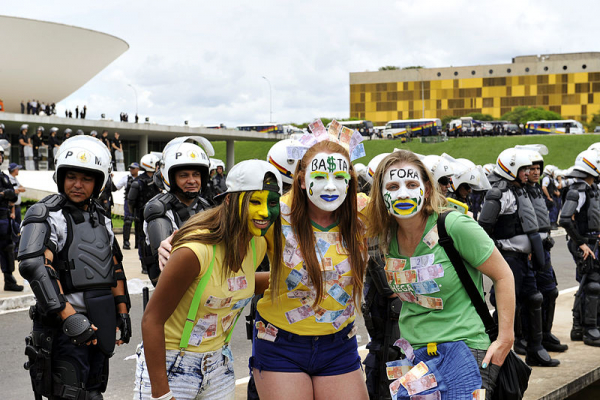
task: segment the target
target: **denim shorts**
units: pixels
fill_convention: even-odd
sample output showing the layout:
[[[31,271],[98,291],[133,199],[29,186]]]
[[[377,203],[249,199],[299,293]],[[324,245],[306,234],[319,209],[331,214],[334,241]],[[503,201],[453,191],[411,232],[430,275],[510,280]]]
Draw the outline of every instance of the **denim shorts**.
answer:
[[[260,371],[289,372],[301,372],[313,376],[328,376],[339,375],[355,371],[361,368],[360,357],[358,353],[356,336],[353,328],[355,323],[351,323],[340,331],[333,334],[317,336],[302,336],[291,333],[279,328],[274,342],[257,338],[257,328],[254,324],[252,355],[249,361],[249,369],[255,368]],[[268,323],[257,313],[255,322],[263,321],[266,326]]]
[[[235,380],[233,362],[228,345],[223,348],[217,351],[204,353],[184,352],[183,354],[178,350],[166,350],[166,368],[169,385],[174,397],[179,400],[196,400],[222,399],[233,400],[235,396]],[[142,344],[137,351],[137,361],[134,394],[134,400],[152,400],[151,387]]]

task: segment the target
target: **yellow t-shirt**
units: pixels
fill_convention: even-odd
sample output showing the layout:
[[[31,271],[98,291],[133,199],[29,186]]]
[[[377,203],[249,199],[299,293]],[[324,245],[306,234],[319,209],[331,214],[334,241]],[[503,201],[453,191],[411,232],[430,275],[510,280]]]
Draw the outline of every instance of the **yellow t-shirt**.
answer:
[[[257,308],[262,318],[278,328],[300,335],[309,335],[314,336],[332,334],[342,329],[354,320],[356,306],[353,299],[352,273],[346,251],[342,244],[338,225],[324,228],[313,224],[313,231],[315,235],[317,257],[323,260],[321,263],[324,285],[322,302],[313,306],[316,292],[307,272],[303,267],[303,258],[291,227],[289,215],[291,200],[289,194],[283,196],[280,201],[284,248],[282,271],[279,283],[280,292],[276,297],[276,302],[271,302],[271,288],[267,289]],[[359,194],[359,211],[363,210],[368,200],[364,194]],[[272,236],[268,233],[267,240],[272,242]]]
[[[255,286],[255,270],[262,260],[266,252],[266,240],[261,237],[255,237],[256,259],[255,263],[251,244],[249,244],[246,255],[242,263],[242,268],[235,274],[223,280],[222,265],[226,247],[222,244],[216,245],[215,257],[211,277],[201,297],[200,306],[196,315],[194,329],[189,341],[187,351],[202,353],[218,350],[225,344],[225,340],[237,316],[250,301],[254,294]],[[202,270],[185,292],[177,307],[165,324],[165,342],[167,350],[178,350],[186,319],[196,288],[204,274],[207,270],[213,256],[213,246],[196,242],[189,242],[178,247],[188,247],[196,254]]]

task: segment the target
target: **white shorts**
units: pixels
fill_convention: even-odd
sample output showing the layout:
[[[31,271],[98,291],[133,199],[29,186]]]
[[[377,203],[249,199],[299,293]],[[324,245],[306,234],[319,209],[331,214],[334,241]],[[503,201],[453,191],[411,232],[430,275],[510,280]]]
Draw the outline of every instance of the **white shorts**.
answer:
[[[235,380],[232,355],[227,345],[221,349],[213,352],[203,353],[185,352],[182,356],[179,350],[166,350],[166,368],[170,389],[177,400],[203,400],[222,399],[233,400],[235,396]],[[137,351],[137,361],[134,394],[134,400],[152,400],[151,387],[142,344]]]

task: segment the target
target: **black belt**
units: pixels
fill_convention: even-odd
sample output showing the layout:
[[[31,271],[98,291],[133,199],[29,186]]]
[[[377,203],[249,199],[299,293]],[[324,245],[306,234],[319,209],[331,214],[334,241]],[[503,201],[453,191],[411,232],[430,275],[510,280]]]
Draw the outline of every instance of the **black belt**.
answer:
[[[528,257],[528,253],[524,253],[513,251],[506,251],[502,250],[500,251],[503,257],[507,257],[520,258],[527,259]]]

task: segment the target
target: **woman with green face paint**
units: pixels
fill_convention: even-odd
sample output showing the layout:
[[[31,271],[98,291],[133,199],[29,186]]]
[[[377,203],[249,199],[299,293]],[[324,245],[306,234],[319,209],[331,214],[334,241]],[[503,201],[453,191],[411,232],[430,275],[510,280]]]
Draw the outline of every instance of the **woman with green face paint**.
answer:
[[[364,245],[364,226],[361,220],[357,198],[357,179],[347,151],[338,143],[322,141],[309,148],[298,164],[293,179],[292,190],[281,199],[282,238],[286,240],[281,264],[272,265],[278,258],[269,251],[271,263],[270,287],[258,303],[253,341],[253,355],[249,363],[261,400],[280,399],[332,399],[336,398],[369,399],[357,350],[356,329],[354,325],[355,311],[361,302],[363,279],[366,267],[366,249]],[[266,238],[270,243],[275,236],[270,231]],[[367,200],[361,196],[361,206]]]
[[[499,334],[497,340],[491,343],[484,326],[445,251],[438,242],[437,221],[439,212],[443,211],[447,201],[435,188],[431,174],[415,154],[409,151],[401,150],[389,154],[380,162],[374,175],[370,203],[367,208],[369,237],[377,237],[386,263],[385,268],[389,286],[403,302],[399,320],[400,333],[406,347],[412,347],[418,355],[421,349],[433,343],[457,354],[464,352],[467,362],[454,367],[462,374],[454,380],[462,382],[459,389],[470,388],[467,393],[457,393],[458,387],[447,381],[448,393],[454,393],[456,398],[468,398],[473,390],[486,389],[486,398],[491,399],[498,371],[514,342],[513,323],[515,301],[513,276],[510,269],[483,229],[470,217],[456,212],[448,213],[444,225],[479,292],[483,295],[482,273],[493,280],[498,296]],[[444,379],[440,375],[429,379]],[[399,390],[398,395],[405,396]]]
[[[254,273],[266,253],[267,245],[264,235],[272,229],[275,239],[271,243],[273,253],[281,259],[283,246],[279,206],[282,184],[278,171],[265,161],[249,160],[237,164],[227,176],[227,192],[223,194],[224,200],[219,207],[192,216],[173,238],[173,251],[144,313],[142,322],[143,346],[138,355],[135,395],[139,399],[163,398],[191,399],[218,398],[233,399],[235,391],[232,357],[228,344],[233,328],[245,305],[249,303],[256,290],[263,291],[268,284],[268,273]]]

